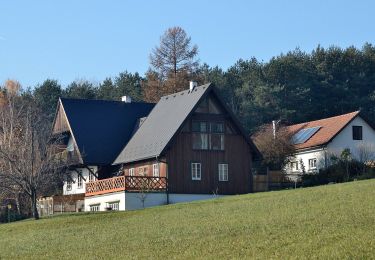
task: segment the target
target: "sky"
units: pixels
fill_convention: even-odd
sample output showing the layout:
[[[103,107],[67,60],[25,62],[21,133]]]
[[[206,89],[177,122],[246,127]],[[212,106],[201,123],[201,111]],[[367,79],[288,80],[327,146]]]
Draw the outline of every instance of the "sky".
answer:
[[[158,45],[160,37],[168,27],[179,26],[183,28],[199,48],[199,58],[201,62],[226,69],[231,66],[239,59],[247,59],[254,57],[262,61],[267,61],[272,57],[296,48],[309,52],[319,45],[326,47],[334,45],[345,48],[352,45],[361,48],[366,41],[375,45],[375,1],[358,0],[354,1],[340,0],[313,1],[293,0],[286,1],[276,0],[242,0],[199,0],[180,1],[174,0],[143,0],[123,1],[71,0],[58,1],[38,0],[28,1],[0,0],[0,84],[8,79],[16,79],[25,87],[34,87],[48,78],[58,80],[64,87],[75,80],[85,79],[98,83],[108,77],[113,77],[124,71],[145,73],[149,67],[149,55],[153,48]]]

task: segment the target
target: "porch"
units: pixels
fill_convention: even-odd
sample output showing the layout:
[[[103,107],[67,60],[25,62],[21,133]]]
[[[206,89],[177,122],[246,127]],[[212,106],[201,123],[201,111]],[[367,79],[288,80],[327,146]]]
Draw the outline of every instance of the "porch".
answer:
[[[167,191],[167,178],[163,177],[136,176],[135,176],[121,176],[95,181],[86,183],[86,188],[85,195],[86,197],[105,194],[110,193],[122,191],[141,192],[163,192]]]

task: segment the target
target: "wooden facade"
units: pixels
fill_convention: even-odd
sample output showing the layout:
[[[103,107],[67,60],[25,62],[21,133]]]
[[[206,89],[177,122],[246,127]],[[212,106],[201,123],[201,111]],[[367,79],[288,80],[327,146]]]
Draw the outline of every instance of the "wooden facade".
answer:
[[[130,168],[134,168],[134,176],[140,176],[140,171],[144,172],[143,168],[147,169],[147,176],[152,176],[152,165],[158,162],[160,166],[160,176],[166,176],[168,180],[168,190],[170,193],[183,194],[221,194],[225,195],[236,194],[242,194],[252,192],[252,175],[251,171],[253,158],[251,147],[230,116],[216,98],[212,95],[205,98],[191,115],[185,120],[184,124],[171,141],[161,159],[154,158],[149,160],[122,165],[124,174],[128,177]],[[224,149],[215,150],[211,149],[195,149],[193,146],[193,122],[202,121],[209,123],[221,123],[224,127]],[[201,180],[192,180],[191,163],[201,163]],[[219,164],[228,164],[228,181],[219,181]]]

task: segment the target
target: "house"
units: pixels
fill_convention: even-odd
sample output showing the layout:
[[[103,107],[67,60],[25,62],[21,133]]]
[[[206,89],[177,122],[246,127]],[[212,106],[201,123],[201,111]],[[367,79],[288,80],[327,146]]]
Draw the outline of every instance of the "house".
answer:
[[[116,174],[119,170],[119,166],[113,166],[112,163],[136,130],[140,123],[140,119],[148,115],[154,106],[154,104],[139,102],[133,102],[127,97],[123,97],[122,101],[87,100],[83,99],[71,99],[63,98],[59,99],[52,132],[53,136],[62,140],[60,148],[55,155],[61,157],[69,161],[69,167],[63,187],[62,196],[58,195],[39,199],[39,210],[41,215],[52,214],[55,212],[62,212],[83,211],[86,183],[110,177]]]
[[[232,112],[225,104],[212,84],[197,86],[192,82],[189,89],[164,97],[149,111],[150,105],[136,105],[147,107],[137,114],[129,111],[128,118],[120,114],[113,115],[118,121],[127,121],[126,126],[117,122],[112,124],[104,123],[95,114],[101,111],[100,106],[90,109],[84,113],[78,108],[66,111],[63,99],[57,117],[62,123],[55,123],[55,128],[71,133],[65,149],[70,151],[70,143],[73,143],[74,150],[83,160],[72,169],[72,175],[86,177],[86,182],[79,191],[85,191],[84,198],[85,211],[121,210],[129,210],[158,205],[211,198],[217,196],[248,193],[252,191],[252,176],[251,172],[253,161],[262,157]],[[79,179],[73,178],[77,182],[75,187],[70,187],[69,180],[64,184],[64,194],[78,193]],[[111,134],[110,142],[104,142],[102,138],[107,138]],[[69,121],[69,114],[76,119]],[[86,102],[73,100],[69,102]]]
[[[288,126],[288,131],[293,134],[292,141],[296,148],[296,152],[292,160],[285,170],[290,175],[299,175],[304,172],[313,172],[326,167],[331,164],[332,155],[339,156],[344,149],[349,149],[352,157],[358,160],[365,160],[364,156],[375,155],[375,130],[371,124],[361,115],[360,110],[355,112],[318,120]]]

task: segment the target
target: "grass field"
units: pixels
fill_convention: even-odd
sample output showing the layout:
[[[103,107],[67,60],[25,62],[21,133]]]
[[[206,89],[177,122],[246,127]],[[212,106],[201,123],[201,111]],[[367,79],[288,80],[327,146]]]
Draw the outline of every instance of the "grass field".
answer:
[[[202,259],[213,258],[259,258],[298,259],[305,258],[368,259],[375,258],[375,180],[369,180],[311,188],[235,196],[207,201],[157,207],[138,211],[64,215],[35,221],[31,220],[15,223],[0,225],[0,259],[59,259],[158,258],[198,258]]]

